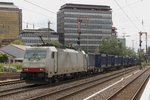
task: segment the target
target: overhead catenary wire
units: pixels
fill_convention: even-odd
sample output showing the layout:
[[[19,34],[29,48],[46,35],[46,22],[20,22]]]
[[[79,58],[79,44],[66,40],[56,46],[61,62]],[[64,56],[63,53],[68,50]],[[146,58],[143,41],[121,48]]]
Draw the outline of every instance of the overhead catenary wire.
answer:
[[[119,7],[121,11],[125,14],[128,19],[139,32],[140,30],[135,24],[125,11],[123,9],[120,5],[116,0],[114,0],[115,2]],[[23,0],[26,2],[38,7],[44,10],[54,14],[58,14],[54,12],[49,10],[50,9],[47,9],[36,4],[32,2],[30,2],[26,0]],[[138,0],[136,1],[131,4],[128,5],[132,5],[140,1]]]
[[[47,9],[36,4],[32,2],[30,2],[26,0],[23,0],[26,2],[33,5],[42,9],[46,11],[56,15],[57,13],[54,12],[49,10],[50,9]],[[32,25],[34,25],[33,23]]]
[[[134,5],[140,2],[139,0],[138,0],[137,1],[130,3],[126,5],[122,6],[122,8],[126,8],[130,6]],[[115,13],[121,10],[120,8],[114,8],[116,9],[112,9],[114,13]]]
[[[123,9],[120,5],[116,0],[114,0],[117,5],[126,16],[128,19],[137,30],[140,31],[140,30],[135,24],[125,11]]]
[[[144,24],[143,19],[139,19],[136,14],[130,6],[129,4],[128,8],[129,7],[131,12],[132,12],[136,19],[139,24],[140,25],[143,27],[142,31],[144,29],[144,25],[143,22]],[[141,1],[138,0],[137,1],[132,3],[132,4],[140,2],[143,2],[140,0]]]
[[[137,0],[135,1],[130,3],[122,7],[123,8],[125,8],[136,4],[140,2],[141,2],[141,0]],[[120,10],[120,8],[118,9],[112,10],[115,12]]]
[[[127,17],[131,23],[132,23],[135,28],[138,29],[139,32],[140,30],[134,23],[128,15],[119,4],[116,0],[114,0],[115,2],[119,7],[122,11]],[[50,10],[40,6],[32,2],[30,2],[26,0],[23,0],[26,2],[38,7],[42,9],[51,13],[56,14],[55,12],[51,11]],[[140,1],[138,0],[132,3],[128,5],[130,5],[130,6]]]
[[[51,16],[44,14],[40,12],[38,12],[34,10],[23,7],[22,6],[23,9],[28,11],[31,12],[35,13],[35,14],[39,15],[39,14],[47,18],[50,18]]]
[[[51,13],[56,14],[55,12],[51,11],[50,10],[40,6],[34,3],[30,2],[26,0],[23,0],[26,2],[33,5],[38,7],[42,9]]]

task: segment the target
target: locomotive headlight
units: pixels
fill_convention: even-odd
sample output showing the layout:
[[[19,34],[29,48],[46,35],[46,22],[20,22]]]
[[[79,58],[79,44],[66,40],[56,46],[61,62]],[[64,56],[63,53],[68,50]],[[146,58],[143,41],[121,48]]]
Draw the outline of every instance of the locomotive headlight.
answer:
[[[40,68],[40,71],[44,71],[44,69],[42,68]]]
[[[28,71],[28,68],[24,68],[23,71]]]

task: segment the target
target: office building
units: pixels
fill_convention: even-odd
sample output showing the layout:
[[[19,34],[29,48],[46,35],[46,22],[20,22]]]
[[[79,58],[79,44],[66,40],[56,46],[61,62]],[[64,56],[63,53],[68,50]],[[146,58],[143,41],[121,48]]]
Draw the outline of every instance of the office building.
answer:
[[[81,48],[86,51],[88,51],[95,52],[99,45],[102,39],[103,38],[112,36],[112,12],[110,6],[96,5],[77,4],[66,4],[62,6],[61,7],[57,14],[57,32],[60,33],[64,33],[64,44],[70,44],[76,47],[79,47],[78,43],[76,42],[80,40],[80,49]]]
[[[42,42],[39,36],[41,36],[45,43],[48,43],[50,40],[55,41],[59,41],[59,37],[58,33],[57,33],[50,29],[46,28],[43,28],[39,29],[26,29],[22,30],[21,35],[20,33],[19,39],[25,42],[25,45],[29,45],[27,46],[31,45],[35,45],[42,44]]]

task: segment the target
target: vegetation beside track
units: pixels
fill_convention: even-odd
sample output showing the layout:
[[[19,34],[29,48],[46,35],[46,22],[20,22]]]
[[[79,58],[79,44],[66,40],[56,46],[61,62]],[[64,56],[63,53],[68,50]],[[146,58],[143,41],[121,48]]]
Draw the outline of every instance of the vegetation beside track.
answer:
[[[22,67],[22,63],[10,63],[12,64],[6,63],[0,63],[0,73],[11,72],[20,72]],[[12,71],[12,69],[15,70],[17,71]]]

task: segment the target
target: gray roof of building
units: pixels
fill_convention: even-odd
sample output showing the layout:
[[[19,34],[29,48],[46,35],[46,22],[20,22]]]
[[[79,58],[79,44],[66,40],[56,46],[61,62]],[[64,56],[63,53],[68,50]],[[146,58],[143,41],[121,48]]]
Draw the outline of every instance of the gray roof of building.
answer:
[[[100,5],[95,5],[81,4],[76,4],[68,3],[66,4],[62,6],[61,6],[60,10],[65,9],[74,9],[74,8],[78,9],[91,10],[111,10],[110,6]]]
[[[1,51],[16,58],[23,58],[24,56],[25,51],[27,47],[28,47],[30,46],[19,45],[11,44],[0,48],[0,52]]]
[[[11,46],[13,46],[22,50],[26,50],[27,46],[28,47],[30,46],[21,45],[11,44]]]
[[[51,29],[50,28],[49,32],[47,28],[42,28],[44,29],[25,29],[21,31],[21,34],[32,34],[43,33],[41,34],[47,33],[51,33],[53,35],[58,35],[58,33]]]
[[[0,10],[1,8],[12,9],[18,9],[17,5],[16,7],[12,2],[0,2]]]

